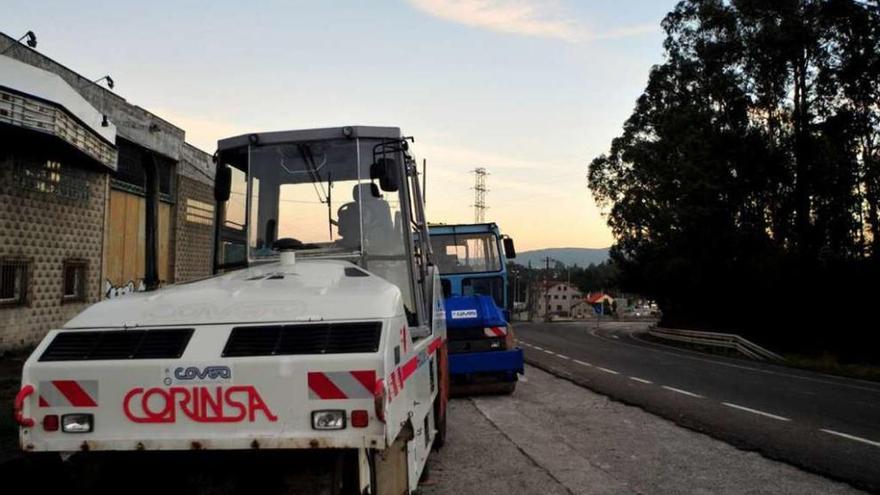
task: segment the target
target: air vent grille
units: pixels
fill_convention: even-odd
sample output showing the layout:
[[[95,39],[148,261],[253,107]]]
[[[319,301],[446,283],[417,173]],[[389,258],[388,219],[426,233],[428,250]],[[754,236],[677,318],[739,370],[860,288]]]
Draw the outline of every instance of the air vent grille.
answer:
[[[234,327],[223,351],[223,357],[320,354],[369,353],[378,351],[381,332],[381,322],[367,322],[363,323],[341,323],[278,325],[253,327]]]
[[[40,357],[39,361],[73,361],[180,358],[184,351],[193,333],[193,329],[152,329],[147,330],[81,331],[67,331],[58,333]]]

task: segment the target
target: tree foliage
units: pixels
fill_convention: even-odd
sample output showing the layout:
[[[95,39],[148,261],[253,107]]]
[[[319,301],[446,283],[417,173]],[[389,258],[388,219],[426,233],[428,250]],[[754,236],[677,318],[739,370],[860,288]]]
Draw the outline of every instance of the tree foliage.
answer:
[[[833,0],[683,0],[663,19],[665,62],[652,68],[647,86],[609,152],[591,161],[588,180],[595,199],[608,210],[608,223],[617,239],[611,255],[619,269],[622,288],[657,298],[668,324],[742,330],[765,341],[792,343],[792,333],[806,350],[833,347],[859,360],[859,345],[842,345],[848,319],[869,303],[880,258],[880,8],[877,1]],[[841,316],[841,308],[851,304],[852,310]],[[842,328],[834,336],[827,325]]]

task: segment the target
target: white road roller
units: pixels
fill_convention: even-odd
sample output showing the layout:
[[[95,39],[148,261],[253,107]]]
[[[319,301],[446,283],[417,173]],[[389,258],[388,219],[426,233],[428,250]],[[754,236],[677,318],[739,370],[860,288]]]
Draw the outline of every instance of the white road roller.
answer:
[[[283,481],[289,493],[408,493],[416,488],[431,449],[444,441],[448,381],[443,296],[437,271],[433,267],[417,167],[408,140],[397,128],[356,126],[250,134],[220,140],[217,153],[214,277],[100,302],[46,336],[26,362],[15,407],[22,449],[31,452],[57,452],[68,458],[117,463],[97,478],[99,483],[115,477],[122,464],[153,472],[122,492],[150,485],[159,474],[214,455],[222,465],[224,453],[243,460],[225,469],[247,477],[247,458],[271,453],[273,461],[291,472],[310,464],[305,481]]]

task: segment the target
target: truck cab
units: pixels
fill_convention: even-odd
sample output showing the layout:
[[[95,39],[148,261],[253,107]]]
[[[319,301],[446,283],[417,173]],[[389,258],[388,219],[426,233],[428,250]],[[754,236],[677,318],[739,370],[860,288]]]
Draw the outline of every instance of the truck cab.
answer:
[[[454,390],[459,393],[514,392],[518,374],[523,373],[523,357],[521,349],[516,347],[510,317],[506,260],[516,256],[512,238],[502,235],[495,222],[463,225],[432,225],[429,230],[434,258],[439,269],[446,304],[450,374]]]
[[[180,452],[306,451],[329,458],[326,491],[316,484],[307,486],[309,493],[407,493],[415,489],[432,447],[444,437],[447,378],[445,313],[438,271],[433,267],[427,229],[417,170],[410,142],[396,127],[346,127],[247,134],[219,140],[217,153],[214,277],[100,302],[46,336],[26,362],[15,407],[23,450],[97,456],[100,452]]]

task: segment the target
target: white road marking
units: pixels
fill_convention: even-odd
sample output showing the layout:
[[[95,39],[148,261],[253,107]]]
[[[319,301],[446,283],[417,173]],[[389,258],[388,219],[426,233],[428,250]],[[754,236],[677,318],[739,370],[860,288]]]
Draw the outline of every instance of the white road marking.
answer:
[[[651,384],[654,383],[648,380],[637,377],[631,376],[630,379],[641,383],[647,384]]]
[[[724,362],[717,359],[709,359],[694,356],[702,353],[678,348],[668,345],[645,341],[636,337],[632,333],[628,336],[634,340],[648,345],[638,345],[625,342],[620,342],[621,344],[633,347],[638,347],[644,349],[689,359],[727,367],[774,375],[832,385],[839,386],[877,393],[880,393],[880,388],[874,388],[849,384],[842,381],[843,380],[855,381],[876,387],[874,383],[863,380],[836,377],[831,375],[816,373],[819,375],[827,377],[830,379],[820,379],[783,372],[774,371]],[[675,352],[656,348],[661,347],[675,349]],[[603,337],[592,334],[596,337],[603,338]]]
[[[762,411],[731,403],[723,402],[722,404],[729,407],[744,411],[763,416],[782,421],[792,421],[788,418],[784,417]]]
[[[541,351],[545,350],[543,348],[535,345],[532,346],[532,347],[537,350]]]
[[[555,355],[556,354],[552,351],[544,349],[543,352],[544,352],[551,355]]]
[[[661,387],[667,390],[685,395],[697,398],[702,398],[704,397],[700,395],[695,393],[680,389],[664,385]]]
[[[880,447],[880,442],[878,442],[836,431],[828,429],[821,429],[820,431],[837,436],[851,440],[863,443],[877,447]]]
[[[557,354],[558,357],[562,359],[568,360],[572,359],[569,357],[561,354]]]
[[[620,373],[617,371],[597,366],[596,368],[601,371],[611,374],[615,374],[616,375]]]
[[[590,363],[575,359],[573,361],[578,364],[585,366],[592,366]]]
[[[612,333],[611,338],[615,339],[619,339],[619,337],[617,335],[613,334]]]

